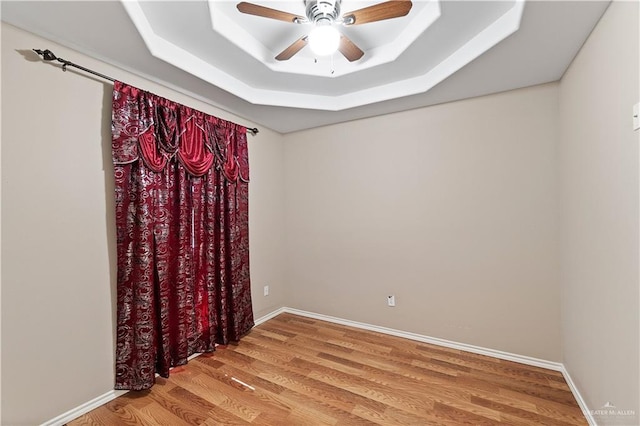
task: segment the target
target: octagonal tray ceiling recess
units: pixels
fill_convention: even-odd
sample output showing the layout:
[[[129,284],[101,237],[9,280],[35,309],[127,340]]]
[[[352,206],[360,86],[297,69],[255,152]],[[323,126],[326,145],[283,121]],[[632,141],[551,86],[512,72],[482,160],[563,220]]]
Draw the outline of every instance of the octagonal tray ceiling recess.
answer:
[[[465,8],[454,9],[455,13],[442,15],[439,0],[415,1],[408,16],[338,29],[365,52],[361,60],[349,62],[338,52],[326,57],[315,57],[308,46],[288,61],[275,61],[275,56],[296,40],[309,33],[313,25],[291,23],[240,13],[234,1],[211,1],[207,2],[164,2],[122,1],[123,5],[152,55],[201,79],[255,104],[335,111],[425,92],[439,83],[518,30],[524,6],[524,0],[493,2],[467,2]],[[254,3],[305,17],[304,1],[261,1]],[[342,0],[342,14],[382,2],[374,1]],[[179,26],[175,22],[189,22],[188,26]]]

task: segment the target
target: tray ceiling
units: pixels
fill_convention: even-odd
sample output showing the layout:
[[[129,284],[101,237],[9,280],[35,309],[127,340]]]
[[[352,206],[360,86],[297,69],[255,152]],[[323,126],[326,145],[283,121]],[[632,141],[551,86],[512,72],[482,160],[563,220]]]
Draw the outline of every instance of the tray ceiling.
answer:
[[[351,63],[338,53],[325,57],[316,57],[307,46],[289,61],[275,61],[275,56],[294,41],[309,32],[311,24],[296,24],[239,13],[234,2],[208,1],[42,2],[2,2],[2,20],[156,81],[283,133],[558,80],[561,76],[606,8],[609,2],[577,1],[415,1],[408,16],[339,29],[365,52],[362,59]],[[258,1],[254,3],[304,16],[304,3],[300,1]],[[346,12],[379,3],[375,1],[342,0],[342,11]],[[24,46],[28,48],[48,48],[44,46]]]

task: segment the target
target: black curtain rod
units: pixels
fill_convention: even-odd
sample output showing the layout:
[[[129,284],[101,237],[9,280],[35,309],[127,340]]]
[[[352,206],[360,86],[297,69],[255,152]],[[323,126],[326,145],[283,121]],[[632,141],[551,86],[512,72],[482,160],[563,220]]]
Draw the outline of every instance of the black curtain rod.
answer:
[[[49,50],[47,49],[43,50],[37,49],[32,50],[39,55],[40,55],[45,62],[56,61],[62,63],[62,71],[66,71],[68,67],[73,67],[94,75],[109,81],[113,82],[117,81],[115,79],[100,73],[76,64],[72,62],[58,57]],[[259,128],[250,128],[243,126],[254,136],[259,132]]]

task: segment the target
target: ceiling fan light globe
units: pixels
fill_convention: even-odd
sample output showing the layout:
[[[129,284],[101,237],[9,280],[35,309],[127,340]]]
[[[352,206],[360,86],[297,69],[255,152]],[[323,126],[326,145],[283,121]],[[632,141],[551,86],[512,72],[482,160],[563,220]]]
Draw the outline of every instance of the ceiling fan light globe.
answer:
[[[340,32],[332,26],[328,25],[320,25],[322,26],[317,26],[309,33],[309,46],[314,53],[319,56],[324,56],[332,54],[338,49],[340,41]]]

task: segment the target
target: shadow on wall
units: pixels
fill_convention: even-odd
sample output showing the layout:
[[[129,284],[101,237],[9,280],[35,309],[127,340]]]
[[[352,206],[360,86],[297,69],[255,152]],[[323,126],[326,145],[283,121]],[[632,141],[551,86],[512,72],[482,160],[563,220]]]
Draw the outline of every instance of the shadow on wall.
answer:
[[[103,169],[105,176],[105,205],[106,209],[105,214],[109,261],[112,316],[112,335],[113,349],[116,345],[117,327],[117,250],[115,216],[115,196],[114,171],[112,159],[112,139],[111,126],[113,85],[109,83],[105,83],[101,80],[95,79],[103,84],[104,89],[103,94],[101,131],[103,159]],[[115,363],[113,375],[115,378]]]

